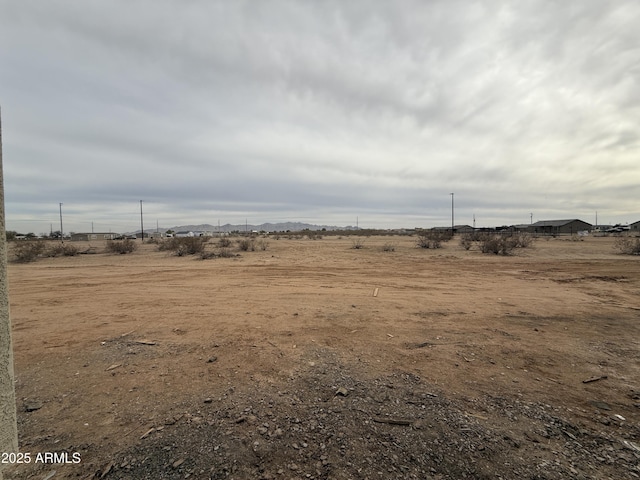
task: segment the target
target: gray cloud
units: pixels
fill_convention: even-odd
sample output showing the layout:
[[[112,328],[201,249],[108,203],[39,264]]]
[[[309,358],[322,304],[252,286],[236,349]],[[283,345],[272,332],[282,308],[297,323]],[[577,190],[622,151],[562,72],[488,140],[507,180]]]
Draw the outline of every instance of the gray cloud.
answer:
[[[0,1],[0,93],[2,101],[5,180],[8,228],[43,231],[56,219],[58,202],[64,202],[74,229],[82,229],[98,218],[115,229],[134,229],[137,224],[137,201],[144,199],[162,222],[207,221],[214,217],[235,223],[252,216],[254,223],[296,218],[339,224],[360,215],[375,226],[448,224],[451,192],[456,192],[459,217],[469,224],[474,214],[486,224],[526,223],[532,211],[537,219],[593,215],[595,208],[616,222],[640,219],[637,201],[640,169],[637,165],[640,55],[634,20],[640,8],[631,2],[461,2],[207,2],[143,1],[122,3],[50,1],[45,3]]]

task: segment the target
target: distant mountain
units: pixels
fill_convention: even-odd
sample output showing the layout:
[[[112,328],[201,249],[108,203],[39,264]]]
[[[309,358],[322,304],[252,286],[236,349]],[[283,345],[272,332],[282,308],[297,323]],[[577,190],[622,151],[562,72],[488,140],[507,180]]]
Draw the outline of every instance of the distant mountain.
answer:
[[[163,233],[170,229],[175,232],[182,231],[230,232],[237,231],[242,232],[261,231],[272,232],[301,231],[307,229],[312,231],[316,231],[324,229],[329,230],[356,230],[359,228],[351,226],[343,227],[323,225],[317,225],[299,222],[286,222],[284,223],[265,223],[257,225],[249,224],[238,224],[234,225],[230,224],[221,225],[220,227],[209,224],[187,225],[174,226],[169,228],[160,228],[157,230]],[[156,229],[151,228],[144,231],[151,232],[156,231]],[[130,233],[139,233],[139,230]]]

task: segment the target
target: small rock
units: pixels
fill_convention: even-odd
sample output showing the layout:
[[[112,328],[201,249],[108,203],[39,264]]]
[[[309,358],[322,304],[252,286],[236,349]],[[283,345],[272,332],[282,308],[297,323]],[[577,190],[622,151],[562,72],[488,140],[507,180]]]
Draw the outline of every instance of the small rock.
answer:
[[[217,361],[217,357],[215,356],[211,356],[207,361],[207,363],[212,363]]]
[[[606,403],[601,401],[591,401],[590,404],[597,408],[601,410],[607,410],[607,411],[611,410],[611,406]]]
[[[212,403],[213,399],[212,401],[212,398],[208,397],[209,398],[205,398],[204,401],[205,404],[209,404]]]
[[[40,402],[36,401],[32,401],[25,404],[25,408],[24,406],[26,412],[31,412],[36,411],[42,408],[43,404]]]
[[[417,419],[417,420],[413,422],[412,427],[413,429],[420,430],[424,428],[425,426],[425,422],[421,419]]]
[[[345,387],[339,387],[336,392],[335,395],[346,396],[344,397],[348,396],[349,392],[348,391]]]

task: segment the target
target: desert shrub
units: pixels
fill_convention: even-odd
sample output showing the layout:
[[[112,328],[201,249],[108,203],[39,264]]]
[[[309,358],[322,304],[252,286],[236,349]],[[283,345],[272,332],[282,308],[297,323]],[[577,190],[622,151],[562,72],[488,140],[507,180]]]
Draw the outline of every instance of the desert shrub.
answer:
[[[217,252],[204,250],[198,254],[202,260],[205,260],[215,258],[218,256],[216,253]]]
[[[511,242],[507,240],[511,237],[501,235],[491,234],[487,234],[480,239],[480,250],[484,253],[488,253],[508,255],[513,249]]]
[[[269,243],[267,240],[261,239],[256,242],[257,248],[263,251],[265,251],[268,249]]]
[[[355,249],[363,249],[364,247],[364,243],[365,243],[364,239],[358,238],[353,240],[352,241],[352,248]]]
[[[175,237],[164,240],[158,244],[159,251],[170,251],[179,256],[202,254],[205,250],[205,246],[208,241],[208,237]]]
[[[231,250],[230,248],[226,247],[222,247],[218,249],[217,256],[221,258],[230,258],[235,256],[235,255]]]
[[[45,253],[48,257],[67,256],[75,256],[80,253],[78,249],[75,245],[65,244],[57,244],[46,249]]]
[[[512,237],[514,240],[514,248],[526,248],[531,247],[536,237],[528,233],[517,233],[512,235]]]
[[[163,240],[157,244],[157,247],[159,251],[170,251],[177,247],[175,240],[178,238],[172,237],[171,238],[167,238]]]
[[[238,246],[239,250],[244,251],[255,251],[255,240],[252,238],[244,238],[238,240]]]
[[[395,244],[391,243],[385,243],[382,247],[382,251],[387,252],[394,252],[396,247]]]
[[[199,253],[199,257],[203,260],[218,258],[232,258],[240,255],[239,254],[235,254],[230,247],[218,247],[214,250],[206,250],[206,249]]]
[[[231,241],[229,238],[225,237],[221,237],[218,241],[218,246],[222,248],[227,248],[231,247],[232,242]]]
[[[39,256],[45,252],[46,246],[44,242],[39,240],[37,241],[25,241],[17,243],[14,252],[15,257],[17,261],[23,263],[27,263],[35,261]]]
[[[111,253],[124,254],[130,253],[136,250],[137,244],[134,240],[130,239],[125,239],[123,240],[108,240],[106,244],[107,251]]]
[[[465,250],[469,250],[471,247],[473,243],[473,235],[471,234],[465,233],[460,236],[460,244]]]
[[[179,256],[190,255],[202,254],[204,252],[207,241],[207,237],[185,237],[181,238],[174,238],[175,242],[175,247],[173,250],[175,254]]]
[[[451,231],[435,230],[422,230],[417,233],[417,240],[416,245],[421,248],[441,248],[443,242],[449,241],[452,237]]]
[[[511,254],[515,248],[527,248],[531,246],[534,239],[531,235],[526,233],[504,234],[494,234],[486,233],[481,236],[479,241],[480,245],[480,250],[484,253],[489,253],[507,255]]]
[[[620,237],[615,240],[614,244],[614,248],[623,254],[632,255],[640,255],[640,238]]]

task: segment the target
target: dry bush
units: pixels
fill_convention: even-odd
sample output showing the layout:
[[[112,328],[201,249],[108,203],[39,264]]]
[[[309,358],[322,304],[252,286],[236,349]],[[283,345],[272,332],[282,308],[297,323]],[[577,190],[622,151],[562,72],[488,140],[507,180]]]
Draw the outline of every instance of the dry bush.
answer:
[[[46,244],[42,241],[39,240],[35,241],[25,241],[17,243],[14,252],[15,257],[17,261],[23,263],[27,263],[35,261],[40,255],[44,253],[46,249]]]
[[[232,258],[241,255],[233,253],[232,249],[228,247],[220,247],[218,246],[216,250],[203,250],[199,255],[202,260],[205,260],[217,258]]]
[[[382,251],[387,252],[394,252],[396,248],[395,244],[391,243],[385,243],[382,247]]]
[[[525,233],[495,234],[485,233],[480,236],[480,250],[484,253],[489,253],[507,255],[511,254],[515,248],[527,248],[531,246],[535,238],[529,234]]]
[[[157,247],[159,251],[168,251],[173,250],[176,245],[175,240],[179,240],[178,239],[174,237],[170,237],[163,240],[157,244]]]
[[[137,244],[134,240],[130,239],[125,239],[123,240],[108,240],[106,244],[107,251],[111,253],[124,254],[131,253],[137,249]]]
[[[230,258],[235,257],[235,255],[231,250],[231,249],[227,247],[223,247],[219,249],[217,253],[218,257],[223,258]]]
[[[460,235],[460,244],[465,250],[469,250],[471,247],[473,243],[473,235],[468,233],[467,233]]]
[[[515,239],[515,248],[527,248],[532,246],[535,240],[534,236],[528,233],[519,233],[512,235]]]
[[[182,238],[176,238],[173,240],[177,240],[175,247],[173,250],[175,254],[179,256],[190,255],[202,254],[205,249],[205,245],[208,240],[206,237],[186,237]]]
[[[205,246],[208,241],[208,237],[173,237],[158,244],[158,249],[161,251],[172,251],[175,255],[180,256],[201,254],[205,251]]]
[[[230,239],[226,237],[221,237],[218,241],[218,246],[221,248],[227,248],[231,247],[232,243]]]
[[[417,240],[416,245],[421,248],[433,248],[431,249],[441,248],[443,242],[449,241],[453,237],[450,231],[438,230],[422,230],[417,233]]]
[[[199,255],[202,260],[205,260],[215,258],[218,256],[215,251],[209,251],[203,250]]]
[[[364,247],[364,243],[365,243],[364,239],[358,238],[353,240],[352,241],[352,248],[355,249],[363,249]]]
[[[75,245],[63,244],[56,244],[46,250],[45,255],[49,257],[66,256],[75,256],[80,253],[78,249]]]
[[[263,251],[265,251],[268,249],[269,243],[267,240],[261,239],[257,241],[257,248]]]
[[[480,250],[484,253],[489,253],[507,255],[511,253],[514,247],[513,246],[509,236],[497,234],[486,234],[480,241]]]
[[[615,240],[614,244],[614,248],[623,254],[632,255],[640,255],[640,238],[620,237]]]
[[[240,251],[255,251],[255,240],[252,238],[244,238],[238,240],[238,247]]]

